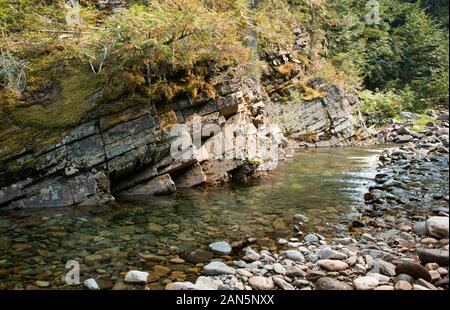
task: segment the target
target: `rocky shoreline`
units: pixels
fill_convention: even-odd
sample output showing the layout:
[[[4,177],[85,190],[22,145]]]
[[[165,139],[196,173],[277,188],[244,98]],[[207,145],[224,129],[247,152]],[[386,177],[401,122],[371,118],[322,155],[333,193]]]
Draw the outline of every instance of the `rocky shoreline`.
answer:
[[[401,124],[395,124],[384,130],[388,137],[395,137],[391,141],[404,142],[404,135],[409,135],[409,143],[397,148],[385,150],[379,159],[379,172],[376,177],[376,185],[370,187],[364,196],[366,203],[361,209],[361,218],[352,222],[349,234],[329,240],[317,233],[309,233],[303,237],[301,231],[288,240],[282,239],[277,241],[284,249],[276,254],[264,249],[257,251],[249,247],[242,248],[242,259],[230,262],[228,256],[232,251],[232,246],[223,241],[210,244],[211,251],[225,255],[223,260],[215,260],[203,266],[202,275],[194,282],[182,282],[168,283],[165,289],[180,290],[206,289],[233,290],[298,290],[448,290],[449,240],[448,188],[429,188],[419,180],[429,177],[448,178],[448,156],[449,136],[448,114],[439,117],[439,125],[429,124],[422,132],[413,134]],[[299,213],[294,218],[300,228],[309,219]],[[130,271],[128,282],[136,282],[132,276],[136,271]],[[142,273],[139,281],[146,281],[146,273]]]
[[[50,260],[51,264],[61,265],[62,258],[79,259],[83,262],[82,269],[81,285],[68,285],[64,281],[64,270],[50,274],[49,264],[20,269],[15,262],[2,262],[0,277],[7,278],[0,288],[31,289],[79,289],[86,288],[94,290],[101,289],[126,290],[144,289],[159,290],[163,289],[182,290],[202,289],[243,290],[258,289],[309,290],[316,289],[327,290],[374,289],[379,290],[448,289],[448,118],[448,113],[447,118],[428,125],[419,132],[413,132],[409,143],[387,148],[379,156],[377,173],[364,196],[365,203],[359,204],[358,215],[351,220],[348,231],[330,236],[314,228],[315,219],[309,215],[296,214],[291,222],[291,235],[282,239],[260,240],[247,235],[240,240],[218,240],[205,248],[183,248],[169,242],[161,249],[153,251],[151,242],[159,242],[145,237],[146,244],[141,247],[131,241],[134,233],[144,238],[144,231],[130,226],[115,227],[124,245],[107,243],[111,230],[106,227],[94,236],[96,230],[81,233],[77,231],[73,236],[76,240],[85,241],[83,250],[75,256],[60,249],[63,256]],[[19,258],[24,257],[38,261],[29,240],[24,236],[10,238],[0,237],[0,250],[10,249]],[[50,241],[68,243],[64,227],[74,223],[55,218],[46,219],[47,225],[53,226]],[[410,128],[408,121],[403,123],[395,123],[383,129],[381,142],[394,141]],[[55,248],[39,243],[37,252],[39,256],[51,256]],[[148,223],[147,231],[159,233],[165,224]],[[143,221],[132,215],[128,218],[122,218],[127,224]],[[80,219],[75,225],[87,225],[89,221]],[[281,213],[273,223],[284,222]],[[179,226],[168,221],[166,227]],[[31,218],[25,225],[34,225]],[[43,232],[46,226],[36,232]],[[127,251],[122,251],[126,243]]]

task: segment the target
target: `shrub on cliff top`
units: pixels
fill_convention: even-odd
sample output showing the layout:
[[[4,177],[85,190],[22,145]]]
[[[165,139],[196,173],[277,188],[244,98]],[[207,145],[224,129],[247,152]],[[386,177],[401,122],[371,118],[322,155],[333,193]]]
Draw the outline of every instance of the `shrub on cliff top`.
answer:
[[[88,4],[80,8],[81,23],[66,24],[64,7],[60,1],[40,2],[29,0],[10,3],[0,2],[1,36],[0,47],[15,59],[28,62],[27,72],[28,82],[21,95],[27,101],[26,105],[36,105],[34,93],[44,93],[50,89],[73,91],[71,87],[63,87],[79,71],[81,77],[89,70],[97,87],[93,90],[91,85],[76,85],[91,92],[89,98],[97,98],[97,103],[109,101],[136,94],[168,102],[179,95],[211,97],[215,95],[211,82],[215,76],[232,67],[253,67],[259,63],[253,61],[252,51],[244,42],[241,20],[236,11],[231,8],[216,11],[203,2],[191,0],[154,0],[145,5],[133,5],[117,14],[109,15],[96,9]],[[64,107],[47,111],[47,106],[40,107],[40,115],[55,119],[54,111],[64,115],[67,111]],[[19,101],[19,96],[11,97],[5,85],[0,85],[0,92],[12,100]],[[35,113],[20,113],[22,124],[27,124],[27,117]],[[74,99],[72,95],[62,93],[57,97]],[[36,124],[34,118],[29,123]],[[45,117],[41,123],[45,127]],[[10,11],[15,14],[4,13]]]
[[[395,117],[399,112],[412,109],[415,98],[415,93],[408,89],[401,91],[395,91],[391,90],[382,92],[373,92],[369,90],[365,90],[360,93],[361,107],[361,112],[366,116],[367,124],[370,125],[381,125],[386,123],[391,119]]]

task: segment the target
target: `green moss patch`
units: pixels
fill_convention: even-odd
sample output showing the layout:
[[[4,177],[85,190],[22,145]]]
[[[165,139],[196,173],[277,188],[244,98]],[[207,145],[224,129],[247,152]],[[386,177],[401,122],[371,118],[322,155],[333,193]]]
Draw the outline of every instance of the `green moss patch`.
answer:
[[[29,126],[37,128],[50,129],[60,128],[61,129],[73,127],[81,123],[83,117],[89,111],[95,107],[95,103],[88,99],[93,96],[100,85],[100,78],[88,72],[81,72],[60,80],[61,92],[60,98],[47,105],[36,105],[20,108],[13,112],[13,119],[21,126]]]

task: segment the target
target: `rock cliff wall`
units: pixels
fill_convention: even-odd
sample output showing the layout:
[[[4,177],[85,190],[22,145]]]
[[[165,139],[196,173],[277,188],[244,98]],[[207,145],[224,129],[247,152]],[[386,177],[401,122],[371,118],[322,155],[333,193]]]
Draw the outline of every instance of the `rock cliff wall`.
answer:
[[[305,75],[309,60],[299,54],[309,39],[301,29],[295,29],[297,40],[292,50],[280,50],[278,54],[266,57],[270,70],[263,83],[258,78],[226,77],[216,87],[217,97],[213,100],[200,98],[193,100],[183,96],[170,103],[135,102],[133,98],[126,104],[120,101],[107,103],[107,107],[92,108],[83,123],[67,132],[52,132],[48,138],[43,130],[35,132],[26,128],[13,128],[0,125],[0,208],[61,207],[80,205],[98,205],[114,200],[115,196],[161,195],[173,193],[179,188],[195,186],[201,184],[216,184],[234,180],[240,182],[277,167],[276,162],[292,155],[292,148],[347,145],[368,135],[363,122],[359,116],[359,106],[357,98],[337,87],[311,80]],[[195,141],[188,147],[181,144],[176,147],[183,158],[174,157],[172,148],[177,140],[172,131],[178,125],[186,125],[182,131]],[[232,147],[225,142],[228,128],[233,125]],[[290,100],[288,104],[282,102],[282,98],[291,98],[300,91],[304,100]],[[124,1],[101,1],[105,6],[120,7]],[[289,144],[284,134],[297,142]],[[222,157],[216,157],[218,144]],[[264,150],[277,154],[268,157]],[[261,146],[255,153],[253,145]],[[281,130],[269,125],[278,124]],[[196,132],[200,132],[200,137],[195,140]]]
[[[359,112],[359,102],[356,96],[350,94],[335,86],[326,86],[323,91],[326,94],[324,98],[320,98],[310,101],[291,102],[286,104],[270,103],[267,108],[270,119],[275,123],[280,125],[283,131],[289,138],[298,141],[299,147],[316,147],[347,146],[357,143],[362,139],[368,138],[369,134],[365,126],[364,121]]]
[[[359,112],[359,100],[355,95],[341,87],[329,82],[312,77],[311,67],[318,66],[307,57],[310,38],[307,32],[300,27],[293,30],[296,37],[295,43],[292,47],[280,50],[274,55],[268,57],[269,70],[264,79],[264,85],[271,99],[267,107],[267,112],[271,121],[280,126],[287,137],[298,142],[298,147],[323,147],[351,145],[363,139],[369,138],[370,135]]]
[[[259,154],[243,153],[231,159],[208,158],[214,139],[222,135],[227,124],[235,124],[239,132],[257,131],[255,127],[268,124],[265,114],[265,108],[268,98],[258,81],[253,79],[241,80],[230,79],[217,87],[218,99],[206,101],[198,100],[194,102],[186,98],[177,99],[172,106],[158,106],[154,104],[138,105],[119,112],[101,116],[90,115],[85,122],[69,132],[62,134],[58,142],[38,147],[27,147],[16,154],[12,154],[5,142],[1,150],[0,189],[0,206],[5,208],[60,207],[79,205],[96,205],[113,200],[115,195],[157,195],[173,193],[177,187],[190,187],[203,183],[211,184],[229,181],[235,173],[238,180],[258,170],[266,170],[275,167],[268,161],[261,163],[252,159]],[[222,132],[204,136],[195,156],[178,159],[171,156],[170,149],[175,138],[170,133],[175,124],[185,124],[192,134],[195,118],[208,126],[216,125]],[[268,131],[264,134],[272,144],[286,146],[287,142],[280,132]]]

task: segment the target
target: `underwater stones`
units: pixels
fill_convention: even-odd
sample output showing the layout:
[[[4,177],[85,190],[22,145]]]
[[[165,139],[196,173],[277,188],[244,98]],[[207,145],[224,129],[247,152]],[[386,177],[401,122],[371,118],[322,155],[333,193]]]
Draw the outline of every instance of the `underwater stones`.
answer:
[[[32,249],[32,245],[27,243],[13,243],[11,247],[11,249],[18,252],[22,252],[27,251]]]
[[[278,218],[273,221],[272,225],[275,231],[283,231],[287,230],[287,226],[285,222],[282,218]]]
[[[165,276],[171,272],[172,271],[171,268],[164,266],[158,265],[154,265],[152,269],[155,274],[161,277]]]
[[[196,249],[196,250],[189,252],[185,255],[185,259],[190,262],[193,263],[204,263],[209,261],[214,256],[213,253],[210,252],[205,250],[200,249]]]
[[[46,288],[50,286],[50,283],[47,281],[37,280],[36,282],[35,280],[35,285],[40,288]]]
[[[153,233],[160,233],[164,228],[164,227],[156,223],[149,222],[146,228],[146,229],[148,232]]]
[[[140,253],[139,252],[138,257],[146,261],[153,262],[162,262],[167,260],[167,258],[163,256],[147,253]]]
[[[185,263],[185,260],[178,257],[173,257],[175,258],[171,258],[169,261],[172,263],[177,264],[181,264]]]
[[[7,236],[3,236],[1,237],[0,238],[0,250],[5,251],[11,246],[11,239]]]
[[[85,265],[92,266],[100,262],[103,258],[103,256],[98,254],[94,254],[83,257],[85,262],[87,264]]]

